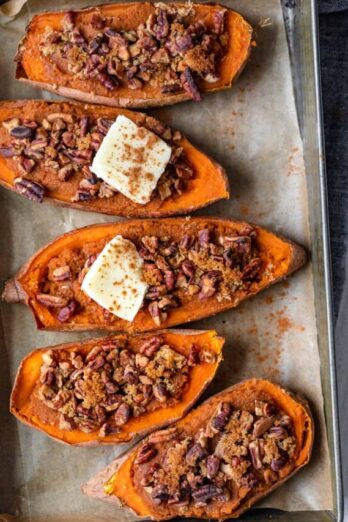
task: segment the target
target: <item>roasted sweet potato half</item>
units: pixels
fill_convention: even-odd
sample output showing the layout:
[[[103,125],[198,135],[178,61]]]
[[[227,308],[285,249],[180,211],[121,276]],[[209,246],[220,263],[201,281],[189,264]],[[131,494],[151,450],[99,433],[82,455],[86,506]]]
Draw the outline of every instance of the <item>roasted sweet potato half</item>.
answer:
[[[153,217],[188,213],[220,199],[229,197],[228,181],[225,172],[220,166],[197,149],[178,131],[174,131],[157,120],[147,115],[122,109],[73,103],[23,100],[0,102],[0,184],[34,201],[46,201],[83,210],[128,217]],[[172,147],[172,157],[160,179],[150,201],[145,204],[136,203],[97,178],[89,168],[110,126],[120,114],[135,122],[138,126],[148,128]]]
[[[171,218],[159,220],[139,220],[88,226],[62,235],[33,255],[16,276],[6,283],[2,296],[6,302],[23,302],[31,308],[39,329],[74,330],[85,330],[98,329],[135,332],[155,330],[189,322],[210,316],[236,306],[242,301],[290,274],[305,262],[306,256],[304,249],[290,241],[260,227],[225,219],[200,217],[196,218]],[[117,316],[117,306],[106,309],[99,305],[81,290],[83,280],[105,245],[118,234],[132,242],[139,258],[143,260],[142,277],[148,285],[141,307],[131,322]],[[112,292],[116,281],[104,291]]]
[[[34,16],[19,46],[16,58],[18,79],[35,86],[82,101],[122,107],[150,107],[170,104],[189,99],[200,100],[203,93],[229,88],[243,68],[249,56],[252,42],[252,28],[241,15],[221,5],[201,4],[135,2],[127,4],[109,4],[77,11],[45,13]]]
[[[200,519],[216,519],[237,518],[260,499],[278,487],[310,460],[314,431],[313,421],[307,404],[303,399],[290,393],[273,383],[265,380],[252,379],[233,386],[209,399],[167,430],[156,431],[132,449],[118,458],[86,484],[82,489],[87,495],[119,504],[128,508],[143,519],[167,520],[176,517],[196,517]]]
[[[18,63],[16,76],[19,80],[50,91],[86,102],[125,107],[149,107],[170,104],[189,99],[201,100],[201,92],[209,92],[229,88],[243,68],[249,56],[252,42],[252,28],[241,15],[217,4],[200,4],[136,2],[132,3],[103,5],[76,11],[43,13],[33,17],[19,46],[16,59]]]
[[[81,445],[119,444],[129,442],[136,436],[143,435],[178,420],[189,410],[213,378],[221,360],[224,341],[215,331],[187,331],[174,330],[160,332],[155,336],[151,334],[129,335],[125,334],[39,349],[28,354],[20,364],[11,397],[11,412],[21,421],[66,444]]]

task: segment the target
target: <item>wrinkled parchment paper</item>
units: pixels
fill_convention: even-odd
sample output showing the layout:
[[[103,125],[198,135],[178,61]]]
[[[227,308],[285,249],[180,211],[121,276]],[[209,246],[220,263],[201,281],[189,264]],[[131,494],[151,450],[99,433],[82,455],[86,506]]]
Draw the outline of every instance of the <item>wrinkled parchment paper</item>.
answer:
[[[196,144],[222,164],[229,173],[232,191],[232,200],[212,205],[204,214],[241,218],[257,222],[310,247],[308,224],[306,183],[301,143],[293,95],[291,73],[281,8],[278,0],[233,0],[225,3],[240,11],[254,24],[265,18],[270,18],[270,24],[257,29],[258,47],[253,51],[251,60],[233,90],[207,96],[201,104],[188,102],[173,107],[152,111],[155,115],[181,130]],[[264,501],[262,505],[288,510],[315,510],[332,508],[328,450],[325,430],[311,269],[309,264],[287,281],[277,285],[236,309],[197,323],[192,327],[213,328],[226,337],[225,359],[214,382],[206,392],[206,396],[248,377],[255,376],[271,378],[308,398],[312,407],[317,427],[313,457],[310,464],[295,477]],[[6,410],[11,385],[21,358],[36,347],[84,338],[90,335],[36,332],[31,313],[22,305],[2,305],[0,335],[2,342],[0,384],[1,388],[0,419],[2,438],[0,449],[1,474],[0,507],[2,512],[22,515],[23,520],[51,522],[106,522],[112,514],[113,520],[126,521],[133,519],[126,512],[83,496],[79,486],[106,465],[119,451],[113,448],[75,448],[62,445],[12,419]],[[61,233],[88,224],[114,220],[100,215],[34,204],[0,188],[0,279],[5,280],[37,249]],[[32,14],[47,9],[87,6],[86,0],[46,2],[42,0],[29,0],[16,18],[0,17],[0,91],[1,99],[41,97],[48,99],[52,97],[14,81],[14,65],[12,61],[17,43]]]

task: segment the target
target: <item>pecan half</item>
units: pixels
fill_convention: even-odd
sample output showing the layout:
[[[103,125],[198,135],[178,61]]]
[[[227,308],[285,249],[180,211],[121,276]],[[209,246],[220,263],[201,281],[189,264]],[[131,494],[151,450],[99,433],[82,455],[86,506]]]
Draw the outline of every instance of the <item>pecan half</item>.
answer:
[[[150,443],[146,443],[141,446],[141,447],[134,462],[136,463],[134,464],[140,464],[140,465],[148,462],[154,458],[156,456],[157,452],[156,448]]]
[[[26,126],[22,125],[15,127],[10,130],[10,135],[15,138],[20,139],[32,138],[33,134],[33,130],[30,128]]]
[[[189,67],[186,67],[184,71],[180,76],[180,78],[182,85],[184,89],[190,96],[194,101],[202,101],[202,96],[195,82],[191,71]]]
[[[178,434],[178,428],[175,426],[170,428],[156,432],[150,435],[148,439],[150,443],[160,443],[169,441],[175,438]]]
[[[15,190],[25,197],[32,201],[35,201],[40,203],[44,200],[45,190],[43,186],[36,182],[31,181],[27,179],[19,177],[14,180],[14,186]]]
[[[201,503],[205,503],[210,500],[215,499],[224,492],[224,491],[213,484],[207,484],[197,488],[197,489],[192,492],[192,496],[195,501]]]
[[[36,298],[39,302],[45,306],[50,307],[62,308],[63,307],[67,304],[67,299],[63,297],[59,296],[55,296],[50,294],[38,293],[36,296]]]

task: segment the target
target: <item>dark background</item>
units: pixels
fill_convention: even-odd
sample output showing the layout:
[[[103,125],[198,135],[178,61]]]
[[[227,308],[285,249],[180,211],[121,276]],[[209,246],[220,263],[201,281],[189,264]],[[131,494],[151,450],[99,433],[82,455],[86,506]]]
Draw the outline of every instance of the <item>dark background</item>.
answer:
[[[348,1],[321,0],[319,3],[320,53],[322,80],[322,86],[326,151],[327,177],[329,204],[332,259],[335,319],[337,319],[345,278],[345,251],[348,228]],[[332,12],[335,5],[342,7],[346,3],[346,9],[336,12]]]
[[[319,16],[319,32],[324,124],[326,148],[327,182],[328,188],[331,246],[333,287],[337,374],[338,384],[339,415],[342,459],[343,485],[344,491],[348,492],[348,381],[347,377],[348,369],[348,264],[347,245],[348,227],[348,0],[318,0]],[[345,494],[345,516],[343,520],[348,521],[348,500]]]

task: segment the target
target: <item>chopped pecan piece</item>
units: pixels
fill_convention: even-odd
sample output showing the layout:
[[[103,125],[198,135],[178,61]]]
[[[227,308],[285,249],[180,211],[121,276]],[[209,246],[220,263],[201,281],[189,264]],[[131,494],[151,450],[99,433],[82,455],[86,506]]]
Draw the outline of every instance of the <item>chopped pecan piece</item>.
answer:
[[[222,431],[226,425],[232,412],[232,407],[229,403],[225,402],[219,406],[219,407],[216,415],[212,418],[211,422],[211,426],[214,430],[218,431]]]
[[[221,459],[215,455],[209,455],[206,462],[207,468],[207,477],[211,479],[212,479],[216,476],[218,472],[220,467]]]
[[[190,466],[194,466],[196,465],[198,461],[202,460],[207,456],[207,452],[206,451],[199,443],[195,443],[187,452],[185,457],[186,461]]]
[[[268,432],[268,437],[276,439],[282,439],[287,437],[287,432],[284,427],[278,426],[273,426],[275,427],[271,427]]]
[[[152,338],[145,342],[140,348],[140,353],[142,353],[149,357],[152,357],[154,353],[158,350],[163,343],[160,337],[152,337]]]
[[[20,120],[17,118],[11,118],[11,119],[3,121],[2,125],[5,128],[10,132],[13,128],[18,127],[20,124]]]
[[[122,426],[127,423],[129,419],[131,414],[131,410],[128,404],[124,403],[122,403],[117,409],[114,415],[114,420],[116,425],[118,426]]]
[[[19,155],[17,151],[12,147],[0,147],[0,155],[3,157],[7,158],[11,158],[16,156]]]
[[[260,453],[260,449],[258,440],[254,441],[249,444],[249,450],[254,468],[258,469],[262,468],[262,463]]]
[[[71,114],[65,113],[51,113],[46,118],[49,123],[53,123],[59,121],[61,122],[62,121],[67,124],[69,123],[73,123],[73,118]],[[58,125],[61,126],[61,125],[62,124]]]
[[[261,259],[259,258],[255,258],[251,260],[249,264],[244,267],[242,275],[243,280],[249,280],[255,278],[258,274],[263,264]]]
[[[286,465],[288,461],[288,457],[286,453],[284,451],[281,456],[279,458],[275,459],[272,460],[270,466],[273,471],[279,471]]]
[[[64,307],[67,303],[67,301],[64,297],[51,295],[51,294],[38,293],[35,298],[42,304],[49,307],[55,307],[60,308]]]
[[[65,322],[69,320],[77,311],[79,306],[76,300],[71,300],[65,307],[60,310],[57,316],[58,320],[61,322]]]
[[[74,173],[74,169],[72,165],[65,165],[65,166],[58,170],[58,179],[61,181],[66,181],[70,179]]]
[[[148,309],[150,313],[151,316],[156,324],[159,325],[161,324],[161,319],[163,318],[163,314],[161,314],[159,307],[158,302],[154,301],[155,302],[151,302],[148,306]]]
[[[25,173],[29,174],[34,168],[36,163],[35,162],[33,159],[30,159],[26,157],[21,157],[20,159],[20,163],[19,163],[21,170]]]
[[[162,383],[161,384],[160,382],[153,385],[153,393],[156,399],[160,402],[166,402],[167,398],[168,398],[168,394],[166,386]]]
[[[223,33],[225,28],[225,22],[227,11],[226,9],[222,9],[215,12],[213,17],[214,27],[214,31],[219,35]]]
[[[157,486],[152,490],[151,495],[152,499],[156,501],[160,504],[163,501],[168,500],[169,496],[168,492],[166,488],[160,485],[158,486]]]
[[[221,272],[217,271],[210,271],[202,276],[201,281],[201,291],[198,297],[203,300],[213,296],[217,291],[217,284],[221,276]]]
[[[275,420],[274,417],[266,417],[268,418],[263,418],[256,421],[254,425],[254,428],[253,433],[254,437],[259,437],[265,433],[271,426],[273,426]]]
[[[24,139],[29,138],[29,139],[33,137],[33,130],[29,127],[22,125],[21,126],[13,127],[10,131],[11,136],[18,139]]]
[[[186,67],[184,72],[180,75],[180,79],[182,83],[182,85],[185,90],[190,96],[194,101],[202,101],[202,97],[192,75],[192,73],[189,67]]]
[[[71,275],[70,268],[68,265],[64,265],[66,266],[59,267],[54,270],[52,274],[52,278],[57,281],[65,281],[69,279],[70,279]]]
[[[215,499],[224,492],[223,491],[222,489],[217,487],[213,484],[207,484],[200,487],[199,487],[192,492],[192,496],[196,503],[205,503],[210,500]]]

